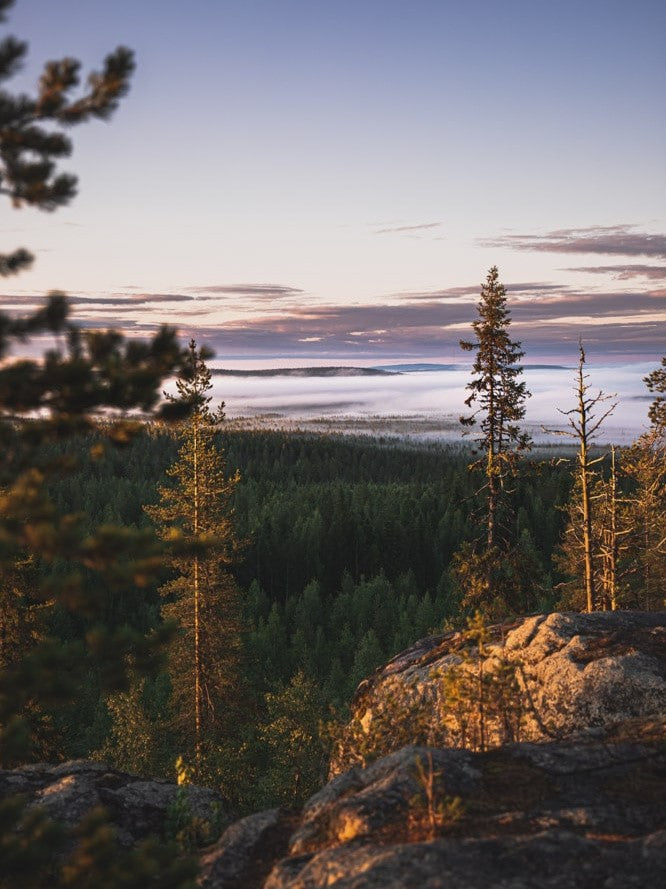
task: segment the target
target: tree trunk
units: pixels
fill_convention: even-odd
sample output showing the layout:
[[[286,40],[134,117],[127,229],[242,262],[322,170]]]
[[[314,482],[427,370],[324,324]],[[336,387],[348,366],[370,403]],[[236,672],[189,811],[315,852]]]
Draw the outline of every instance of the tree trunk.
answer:
[[[200,779],[201,755],[201,675],[200,652],[200,599],[199,576],[199,556],[195,555],[193,568],[194,644],[195,702],[195,757],[197,778]],[[193,473],[194,477],[193,506],[193,529],[195,540],[199,532],[199,499],[200,495],[199,486],[198,449],[199,444],[197,419],[193,419]]]
[[[581,362],[579,370],[579,388],[580,444],[579,459],[582,496],[583,528],[584,570],[586,601],[586,609],[588,613],[593,611],[594,607],[595,596],[593,566],[592,523],[592,514],[590,496],[590,476],[586,418],[586,408],[584,398],[584,382]]]

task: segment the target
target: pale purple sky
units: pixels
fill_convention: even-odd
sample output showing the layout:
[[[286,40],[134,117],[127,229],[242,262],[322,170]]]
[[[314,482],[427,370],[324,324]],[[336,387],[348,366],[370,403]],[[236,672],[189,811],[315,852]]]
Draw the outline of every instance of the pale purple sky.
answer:
[[[19,0],[5,30],[30,42],[30,62],[14,86],[28,90],[44,60],[68,54],[81,58],[88,70],[119,42],[135,48],[138,66],[131,92],[111,123],[94,123],[73,132],[76,153],[63,167],[80,175],[80,194],[69,208],[51,214],[0,207],[3,250],[25,245],[37,254],[34,270],[0,284],[2,307],[18,307],[52,288],[74,295],[76,314],[84,323],[117,325],[139,333],[164,320],[217,347],[220,358],[364,361],[406,356],[461,360],[457,340],[467,335],[480,282],[495,263],[512,297],[514,331],[532,360],[575,360],[578,336],[584,337],[591,360],[658,360],[666,343],[666,89],[666,5],[655,0],[456,2],[452,0],[342,0],[325,4],[302,0],[160,0]]]

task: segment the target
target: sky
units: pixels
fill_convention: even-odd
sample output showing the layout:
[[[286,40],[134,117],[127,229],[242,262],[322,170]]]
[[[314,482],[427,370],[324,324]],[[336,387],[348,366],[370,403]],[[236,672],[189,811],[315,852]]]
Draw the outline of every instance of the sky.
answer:
[[[76,150],[61,168],[78,174],[80,193],[70,206],[54,213],[0,206],[2,250],[29,247],[37,256],[33,270],[0,282],[1,307],[18,311],[52,288],[70,293],[76,320],[91,326],[119,326],[132,335],[145,334],[164,321],[216,349],[219,363],[374,363],[390,359],[464,360],[457,342],[469,334],[481,282],[494,264],[508,290],[514,338],[522,340],[527,362],[575,362],[579,336],[591,360],[622,364],[659,360],[666,341],[666,56],[666,5],[660,0],[502,0],[336,0],[335,4],[303,0],[102,0],[19,0],[3,29],[30,42],[29,61],[11,88],[31,90],[45,60],[70,54],[92,70],[119,43],[135,49],[138,64],[130,92],[111,121],[90,123],[71,131]]]

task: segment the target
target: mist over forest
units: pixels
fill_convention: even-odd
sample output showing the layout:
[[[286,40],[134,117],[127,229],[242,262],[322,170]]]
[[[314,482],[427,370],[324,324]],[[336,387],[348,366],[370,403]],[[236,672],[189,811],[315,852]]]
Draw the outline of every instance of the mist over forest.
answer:
[[[400,372],[375,376],[234,376],[213,374],[213,398],[223,400],[228,419],[274,414],[273,420],[310,421],[323,417],[341,430],[357,431],[359,420],[382,417],[410,418],[413,434],[450,440],[460,440],[462,431],[457,421],[464,408],[465,388],[469,380],[469,370],[458,364],[452,369]],[[600,441],[627,444],[649,426],[647,414],[650,402],[643,379],[654,365],[649,362],[635,364],[607,365],[592,364],[588,367],[590,387],[616,395],[617,408],[600,431]],[[553,437],[542,430],[542,424],[548,427],[562,427],[564,419],[557,409],[568,410],[574,405],[574,367],[534,365],[526,361],[523,376],[531,394],[526,403],[526,423],[535,441],[551,441]],[[213,364],[226,366],[222,355]],[[439,432],[431,426],[438,421],[442,422]],[[405,426],[401,422],[399,431],[404,434]],[[392,366],[399,368],[402,362],[396,361]],[[252,362],[247,360],[246,369],[252,367]]]

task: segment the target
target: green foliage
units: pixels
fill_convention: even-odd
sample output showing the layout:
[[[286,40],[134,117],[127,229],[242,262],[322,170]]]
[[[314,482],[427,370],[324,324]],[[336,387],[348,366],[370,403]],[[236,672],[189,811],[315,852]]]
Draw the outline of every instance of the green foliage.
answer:
[[[364,710],[363,691],[351,719],[329,725],[333,764],[348,768],[356,764],[364,767],[374,760],[408,745],[424,745],[438,747],[460,747],[476,751],[519,741],[526,705],[519,678],[521,668],[519,659],[508,660],[497,643],[491,644],[490,628],[482,616],[477,614],[470,618],[450,652],[458,660],[431,672],[430,682],[420,685],[417,676],[406,682],[399,678],[393,681],[390,676],[383,678],[380,695],[369,697]]]
[[[181,784],[173,801],[167,809],[165,829],[165,836],[174,842],[182,853],[190,853],[212,843],[219,837],[222,827],[222,815],[219,807],[213,808],[213,816],[210,820],[194,815],[189,803],[187,786]]]
[[[110,442],[125,446],[141,427],[123,416],[128,409],[152,410],[159,403],[161,382],[181,363],[182,353],[173,330],[165,327],[149,341],[128,340],[115,331],[82,331],[70,322],[66,296],[55,292],[27,318],[0,313],[0,498],[0,605],[5,606],[0,624],[0,763],[3,767],[35,758],[60,759],[75,728],[74,702],[89,697],[85,682],[92,676],[101,694],[127,690],[129,663],[139,675],[153,674],[161,667],[160,651],[167,634],[161,627],[148,634],[104,619],[114,598],[128,598],[157,580],[162,564],[162,547],[151,533],[107,524],[93,531],[80,511],[60,512],[49,496],[48,484],[76,468],[67,452],[50,462],[44,455],[45,442],[66,442],[73,434],[103,426]],[[72,58],[46,64],[36,96],[0,91],[0,191],[14,203],[50,211],[69,202],[75,193],[76,177],[58,172],[56,164],[72,150],[62,127],[110,116],[126,91],[134,65],[131,51],[120,48],[106,58],[102,72],[90,74],[86,91],[76,97],[80,64]],[[0,808],[1,886],[126,889],[150,886],[183,889],[194,886],[195,864],[157,840],[147,840],[132,850],[121,849],[104,811],[91,812],[72,832],[53,824],[43,812],[16,798],[5,800]],[[26,55],[26,45],[10,36],[0,43],[0,82],[14,75]],[[45,333],[54,344],[39,360],[8,359],[14,346]],[[0,257],[0,275],[14,274],[32,263],[33,257],[22,247]],[[77,627],[65,640],[53,631],[59,621]],[[0,0],[0,21],[4,21],[11,0]],[[107,421],[98,424],[91,413],[107,411]],[[86,456],[97,460],[102,447]]]
[[[518,342],[511,341],[509,337],[510,318],[505,289],[499,280],[498,269],[494,266],[490,270],[482,287],[478,308],[479,318],[471,324],[477,341],[460,340],[460,347],[466,351],[475,351],[472,380],[466,387],[471,392],[465,402],[468,407],[476,406],[475,413],[459,418],[464,427],[475,427],[479,413],[481,435],[476,440],[484,455],[472,467],[485,473],[487,547],[491,548],[499,542],[506,530],[497,524],[504,518],[500,512],[506,502],[507,480],[514,470],[517,454],[530,446],[529,436],[520,430],[519,423],[525,415],[525,402],[529,395],[524,382],[517,382],[522,372],[520,361],[524,354]]]
[[[658,367],[645,377],[644,380],[650,392],[656,393],[656,397],[652,403],[649,410],[649,418],[653,426],[662,428],[666,427],[666,398],[660,393],[666,393],[666,355],[661,360],[661,367]]]
[[[507,660],[497,648],[490,656],[488,627],[479,613],[469,619],[467,629],[463,635],[464,643],[459,652],[460,663],[449,667],[441,673],[445,705],[450,722],[449,731],[449,745],[482,752],[489,748],[519,741],[525,706],[524,697],[518,681],[516,662]]]
[[[326,751],[321,736],[320,725],[323,714],[323,702],[319,691],[314,681],[299,670],[292,678],[289,684],[265,695],[266,716],[258,730],[260,764],[258,782],[258,802],[269,805],[277,803],[288,806],[295,806],[305,801],[321,784],[325,774]]]
[[[626,483],[621,505],[621,524],[626,536],[623,555],[624,585],[622,590],[621,607],[631,607],[652,610],[665,608],[666,572],[666,426],[662,424],[655,426],[621,454],[621,467]]]
[[[433,701],[421,696],[418,691],[399,682],[382,688],[382,698],[381,705],[361,715],[356,711],[349,720],[342,717],[327,724],[327,733],[332,754],[332,764],[341,764],[345,770],[354,765],[365,767],[375,760],[409,745],[446,746],[446,736],[434,718]]]
[[[158,488],[160,504],[145,507],[146,512],[157,523],[160,535],[171,547],[169,562],[176,575],[159,589],[163,597],[162,616],[176,623],[177,629],[169,647],[169,672],[173,697],[171,726],[178,739],[178,747],[193,764],[200,780],[202,774],[204,750],[224,736],[234,723],[240,694],[241,619],[239,593],[229,569],[238,546],[232,522],[231,499],[240,475],[227,475],[224,459],[213,441],[214,427],[222,418],[221,408],[213,413],[209,408],[210,373],[193,340],[189,347],[187,372],[177,380],[178,395],[171,402],[189,410],[189,417],[180,425],[178,459],[166,472],[175,483]]]
[[[160,775],[168,776],[165,761],[169,758],[166,748],[165,721],[148,700],[150,688],[147,680],[134,674],[131,678],[128,691],[115,693],[106,697],[105,706],[110,724],[110,729],[100,749],[92,753],[93,758],[101,760],[119,770],[149,777]]]
[[[244,476],[232,492],[234,526],[241,537],[251,537],[240,563],[229,566],[244,589],[244,675],[247,681],[239,708],[221,710],[223,721],[233,714],[232,733],[218,732],[205,745],[205,777],[238,805],[238,774],[255,774],[257,742],[250,727],[264,721],[264,695],[288,684],[299,669],[314,680],[326,706],[346,707],[359,681],[391,656],[460,615],[459,593],[449,578],[449,557],[463,539],[475,508],[467,471],[468,455],[456,449],[275,433],[224,432],[212,439],[217,450],[226,454],[229,476],[242,466]],[[153,426],[120,450],[107,449],[104,459],[85,459],[103,440],[98,433],[67,442],[67,450],[78,466],[72,473],[47,479],[49,498],[57,513],[80,512],[82,531],[91,535],[101,519],[144,528],[149,523],[140,505],[155,501],[164,473],[178,458],[176,435]],[[518,545],[543,554],[544,562],[557,539],[562,518],[552,505],[568,498],[569,476],[565,467],[529,463],[527,471],[516,479]],[[111,762],[128,763],[132,754],[114,733],[104,741],[99,735],[113,730],[94,671],[80,673],[77,710],[59,710],[59,741],[63,756],[85,756],[103,746]],[[99,621],[110,628],[128,626],[142,636],[160,624],[160,608],[170,603],[154,587],[116,589],[113,596],[99,596],[100,578],[84,568],[80,578],[85,595],[98,596]],[[133,718],[144,725],[137,737],[154,735],[159,742],[147,774],[171,777],[176,753],[192,756],[174,734],[170,713],[168,678],[163,674],[158,684],[149,682]],[[88,625],[69,611],[49,609],[48,631],[69,645],[81,643]],[[502,575],[516,584],[510,600],[513,611],[548,605],[546,580],[540,603],[533,599],[532,572],[510,573],[505,561]],[[370,544],[357,548],[330,546],[331,529],[347,527],[345,533],[367,535]],[[42,450],[46,461],[60,460],[63,446],[55,442]],[[273,585],[259,582],[270,578],[264,564],[277,566]],[[115,717],[130,724],[130,712]],[[47,740],[54,724],[42,726]],[[276,513],[284,516],[277,527],[272,523]],[[117,743],[120,760],[111,751]]]
[[[63,129],[97,118],[107,119],[116,110],[120,98],[127,93],[134,68],[133,53],[125,47],[119,47],[106,57],[102,71],[90,73],[86,90],[77,96],[73,94],[80,84],[80,62],[71,58],[48,62],[44,67],[35,97],[23,93],[14,95],[3,89],[0,94],[0,193],[8,196],[16,208],[27,204],[48,211],[67,204],[75,196],[77,180],[74,175],[58,172],[57,164],[72,153],[72,144]],[[0,84],[14,76],[23,65],[27,52],[27,44],[9,35],[0,43]],[[32,264],[33,257],[22,247],[11,253],[0,256],[0,275],[14,274]],[[0,9],[0,22],[5,20],[7,11],[13,4],[12,0],[3,0]],[[0,354],[6,332],[0,320]],[[21,327],[12,327],[9,332],[16,333]]]
[[[519,454],[530,447],[530,437],[518,426],[525,414],[525,402],[529,395],[525,383],[517,381],[522,372],[520,361],[524,354],[519,344],[509,338],[510,317],[505,288],[500,282],[497,267],[492,267],[482,288],[478,308],[479,318],[472,323],[476,341],[461,340],[460,345],[465,351],[475,351],[471,382],[466,386],[470,393],[465,402],[468,407],[477,407],[473,414],[459,417],[461,424],[467,428],[476,426],[480,414],[480,435],[476,440],[482,456],[469,466],[472,471],[483,473],[484,521],[484,541],[477,540],[473,547],[464,545],[454,558],[453,572],[464,603],[475,608],[484,607],[489,614],[499,607],[507,608],[507,586],[501,582],[495,566],[499,563],[515,563],[525,551],[515,546],[514,509],[510,479],[515,475]],[[517,566],[516,576],[522,576],[535,566],[527,563]],[[529,578],[537,586],[538,576]]]
[[[0,889],[92,889],[140,889],[145,886],[160,889],[194,889],[197,869],[194,859],[181,853],[175,843],[162,841],[156,838],[147,839],[129,851],[121,846],[104,810],[94,809],[72,830],[53,821],[41,807],[26,808],[22,797],[14,797],[0,802],[0,857],[3,865],[0,874]]]
[[[533,611],[545,593],[548,581],[543,564],[529,532],[525,527],[514,547],[504,550],[497,546],[481,550],[473,543],[465,542],[454,555],[451,564],[451,573],[460,592],[461,605],[468,611],[480,611],[486,618],[499,620],[511,614],[524,614]]]

